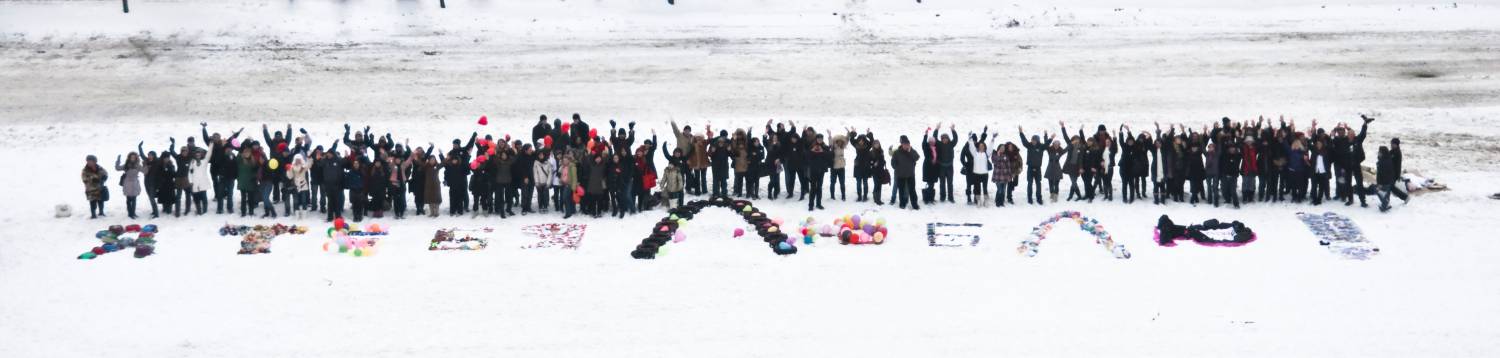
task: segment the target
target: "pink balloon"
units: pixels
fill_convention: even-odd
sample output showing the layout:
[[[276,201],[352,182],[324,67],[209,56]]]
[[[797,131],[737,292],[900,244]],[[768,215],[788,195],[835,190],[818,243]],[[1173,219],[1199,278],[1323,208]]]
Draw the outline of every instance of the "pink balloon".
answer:
[[[679,231],[674,234],[673,239],[672,241],[675,243],[679,243],[685,240],[685,235],[684,233]]]
[[[737,238],[743,236],[745,232],[743,228],[736,228],[733,233],[733,237]]]

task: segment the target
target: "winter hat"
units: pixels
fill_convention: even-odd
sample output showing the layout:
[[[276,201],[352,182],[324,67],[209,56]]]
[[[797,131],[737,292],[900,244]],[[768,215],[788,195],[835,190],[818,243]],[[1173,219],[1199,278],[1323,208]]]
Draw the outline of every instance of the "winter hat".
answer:
[[[97,159],[95,155],[87,155],[86,158],[87,161],[97,161]]]
[[[906,145],[910,144],[910,140],[909,139],[906,135],[901,135],[903,136],[900,136],[899,140],[901,144]]]
[[[455,139],[451,142],[455,145],[459,145],[461,142],[459,139]]]
[[[546,115],[545,114],[541,114],[543,115],[540,115],[539,121],[543,121],[544,122],[548,119]]]
[[[576,121],[580,121],[581,120],[581,116],[577,113],[573,113],[575,114],[572,114],[572,119]]]
[[[1392,147],[1396,147],[1400,145],[1400,139],[1398,138],[1392,138],[1390,143]]]

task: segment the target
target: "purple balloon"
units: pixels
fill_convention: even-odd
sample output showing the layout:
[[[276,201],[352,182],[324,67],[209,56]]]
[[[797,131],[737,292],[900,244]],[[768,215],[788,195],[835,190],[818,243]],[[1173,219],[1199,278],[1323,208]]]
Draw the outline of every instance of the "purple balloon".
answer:
[[[861,224],[861,220],[859,215],[853,215],[851,218],[851,225],[855,227],[859,227]]]
[[[873,235],[876,231],[876,229],[874,225],[868,224],[866,224],[862,227],[866,234]]]

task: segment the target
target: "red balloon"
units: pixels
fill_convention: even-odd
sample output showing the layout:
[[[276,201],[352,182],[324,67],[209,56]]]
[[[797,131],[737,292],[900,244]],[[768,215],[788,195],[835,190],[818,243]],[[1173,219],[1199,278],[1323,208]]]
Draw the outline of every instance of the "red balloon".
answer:
[[[552,147],[553,141],[552,137],[549,135],[543,138],[543,143],[545,147],[550,148]]]
[[[479,118],[478,123],[478,124],[483,126],[488,124],[487,116],[483,116],[483,115]]]
[[[589,131],[589,137],[597,137],[597,128],[591,128]]]

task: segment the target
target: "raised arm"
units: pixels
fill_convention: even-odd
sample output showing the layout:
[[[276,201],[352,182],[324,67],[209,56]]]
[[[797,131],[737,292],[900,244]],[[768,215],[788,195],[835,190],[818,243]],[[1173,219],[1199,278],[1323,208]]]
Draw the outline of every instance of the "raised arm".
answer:
[[[201,132],[203,143],[205,143],[205,146],[210,146],[209,143],[209,135],[206,129],[206,122],[200,122]]]
[[[1361,115],[1363,121],[1360,132],[1358,134],[1355,139],[1355,142],[1362,144],[1362,143],[1366,137],[1368,125],[1375,120],[1373,118]]]
[[[272,144],[272,138],[269,131],[268,130],[268,126],[265,124],[263,124],[262,127],[264,142],[268,146]]]

